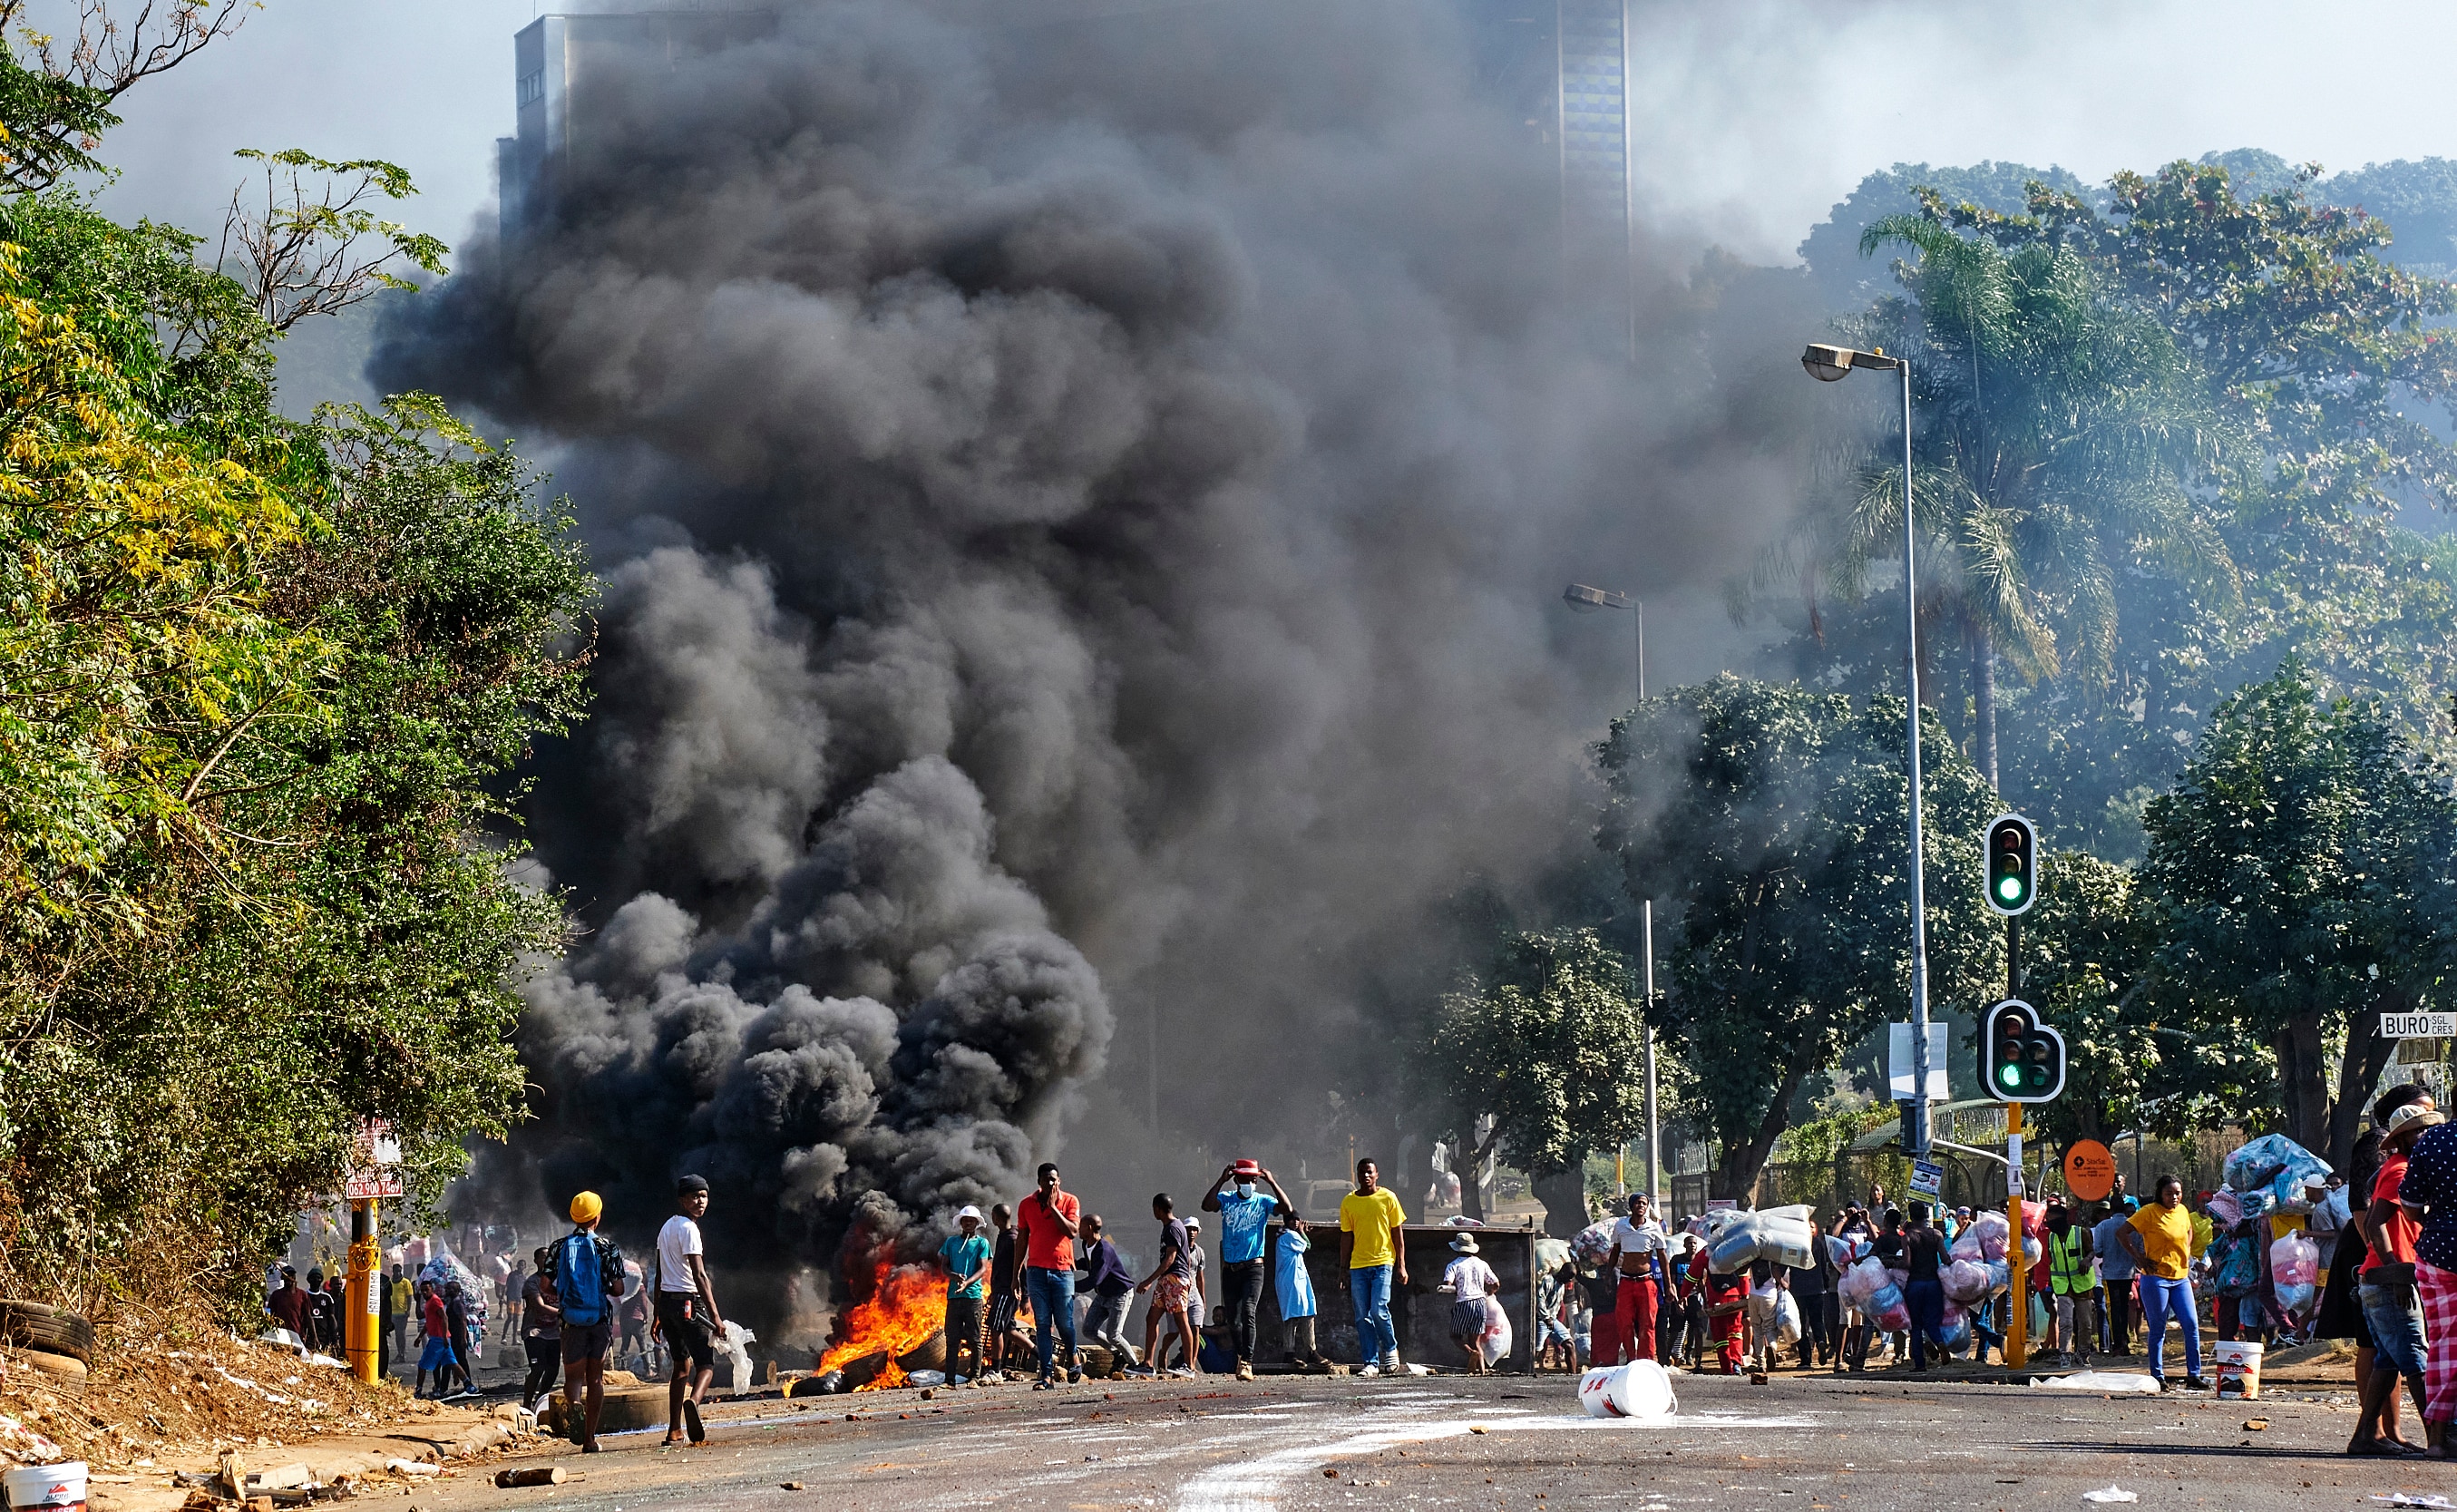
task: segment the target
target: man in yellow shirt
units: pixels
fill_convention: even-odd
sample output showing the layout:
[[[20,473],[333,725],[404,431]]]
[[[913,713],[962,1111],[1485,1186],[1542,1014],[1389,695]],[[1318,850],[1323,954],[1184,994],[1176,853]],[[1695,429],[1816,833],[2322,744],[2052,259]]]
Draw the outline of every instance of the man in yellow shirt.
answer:
[[[1398,1374],[1403,1371],[1391,1309],[1391,1291],[1394,1279],[1403,1288],[1408,1282],[1403,1238],[1398,1230],[1406,1217],[1397,1197],[1378,1185],[1378,1167],[1370,1157],[1356,1163],[1357,1189],[1342,1198],[1339,1214],[1343,1257],[1347,1264],[1359,1342],[1360,1375]]]
[[[2200,1353],[2196,1304],[2189,1277],[2195,1241],[2193,1215],[2184,1206],[2180,1181],[2172,1174],[2161,1174],[2157,1185],[2157,1200],[2135,1214],[2127,1226],[2117,1231],[2118,1239],[2136,1263],[2151,1374],[2164,1390],[2163,1347],[2167,1317],[2172,1314],[2183,1331],[2189,1389],[2199,1392],[2208,1388],[2200,1374]]]

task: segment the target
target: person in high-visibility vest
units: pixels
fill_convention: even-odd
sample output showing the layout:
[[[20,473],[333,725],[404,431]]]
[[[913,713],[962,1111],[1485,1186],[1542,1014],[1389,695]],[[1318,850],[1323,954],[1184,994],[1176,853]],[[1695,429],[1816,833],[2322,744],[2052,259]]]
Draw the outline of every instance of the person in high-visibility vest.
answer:
[[[2056,1349],[2068,1362],[2078,1362],[2096,1339],[2096,1319],[2091,1315],[2095,1283],[2090,1265],[2090,1230],[2074,1220],[2071,1211],[2060,1200],[2051,1197],[2047,1210],[2046,1247]]]

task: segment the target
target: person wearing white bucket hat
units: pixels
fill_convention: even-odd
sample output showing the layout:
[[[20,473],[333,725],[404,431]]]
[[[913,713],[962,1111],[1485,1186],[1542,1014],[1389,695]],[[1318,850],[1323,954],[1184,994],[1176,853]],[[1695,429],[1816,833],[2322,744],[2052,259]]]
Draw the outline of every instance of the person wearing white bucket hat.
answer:
[[[956,1214],[957,1232],[945,1239],[936,1253],[948,1278],[944,1330],[946,1373],[952,1377],[960,1375],[976,1380],[985,1374],[983,1330],[988,1280],[993,1257],[990,1240],[981,1233],[982,1214],[977,1206],[966,1204]]]
[[[1485,1374],[1510,1348],[1507,1320],[1497,1299],[1500,1282],[1492,1268],[1479,1257],[1479,1248],[1472,1234],[1463,1233],[1450,1241],[1449,1247],[1458,1257],[1448,1265],[1439,1291],[1454,1295],[1450,1322],[1453,1340],[1469,1355],[1474,1374]]]

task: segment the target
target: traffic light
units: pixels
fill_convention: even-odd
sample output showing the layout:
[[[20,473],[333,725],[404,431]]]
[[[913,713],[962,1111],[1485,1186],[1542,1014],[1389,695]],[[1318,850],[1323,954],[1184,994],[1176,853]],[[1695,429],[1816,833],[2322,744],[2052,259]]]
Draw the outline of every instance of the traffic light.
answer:
[[[1987,832],[1984,854],[1986,900],[1991,907],[2001,915],[2013,916],[2027,912],[2035,901],[2038,877],[2038,847],[2035,828],[2028,819],[2016,815],[2004,815],[1991,822]]]
[[[2062,1092],[2066,1074],[2066,1049],[2060,1032],[2041,1021],[2036,1011],[2025,1002],[2008,999],[1997,1004],[1989,1011],[1982,1043],[1982,1074],[1991,1095],[1999,1101],[2028,1103],[2052,1101]]]

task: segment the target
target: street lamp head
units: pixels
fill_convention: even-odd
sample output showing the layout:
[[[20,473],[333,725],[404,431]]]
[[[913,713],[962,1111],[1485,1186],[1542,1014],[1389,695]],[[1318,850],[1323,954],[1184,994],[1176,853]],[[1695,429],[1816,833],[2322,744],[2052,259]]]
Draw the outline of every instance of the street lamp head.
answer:
[[[1893,369],[1903,366],[1902,360],[1886,356],[1881,349],[1871,352],[1825,343],[1810,343],[1802,357],[1803,365],[1812,376],[1823,382],[1836,382],[1847,376],[1853,367]]]
[[[1589,612],[1605,609],[1628,609],[1635,601],[1628,595],[1585,585],[1573,583],[1565,589],[1563,599],[1575,611]]]

